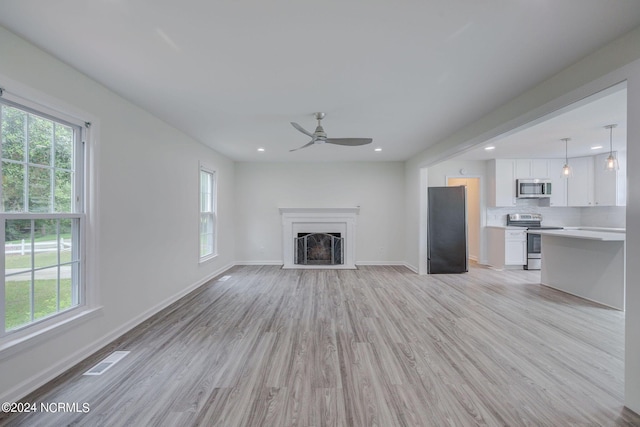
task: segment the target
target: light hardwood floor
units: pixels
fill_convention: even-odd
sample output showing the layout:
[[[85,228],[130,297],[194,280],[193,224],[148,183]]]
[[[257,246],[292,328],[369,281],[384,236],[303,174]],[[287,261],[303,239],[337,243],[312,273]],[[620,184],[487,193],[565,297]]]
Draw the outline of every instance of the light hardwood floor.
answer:
[[[624,314],[539,285],[539,273],[519,270],[500,272],[474,266],[468,274],[419,276],[402,267],[370,266],[352,270],[285,270],[272,266],[238,266],[224,273],[231,276],[227,281],[212,281],[138,327],[23,401],[90,403],[90,413],[32,414],[0,419],[0,424],[39,426],[84,425],[125,426],[335,426],[568,426],[640,426],[640,417],[623,407],[623,352]],[[100,377],[81,376],[83,372],[113,350],[128,350],[132,353]]]

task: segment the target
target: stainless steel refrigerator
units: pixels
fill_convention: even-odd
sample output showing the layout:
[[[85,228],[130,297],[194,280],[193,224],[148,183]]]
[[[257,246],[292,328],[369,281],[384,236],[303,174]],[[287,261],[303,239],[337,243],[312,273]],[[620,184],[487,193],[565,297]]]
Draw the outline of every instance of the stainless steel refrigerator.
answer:
[[[431,274],[446,273],[463,273],[468,271],[467,219],[466,196],[466,186],[453,186],[451,187],[428,187],[428,228],[427,232],[428,254],[427,272]]]

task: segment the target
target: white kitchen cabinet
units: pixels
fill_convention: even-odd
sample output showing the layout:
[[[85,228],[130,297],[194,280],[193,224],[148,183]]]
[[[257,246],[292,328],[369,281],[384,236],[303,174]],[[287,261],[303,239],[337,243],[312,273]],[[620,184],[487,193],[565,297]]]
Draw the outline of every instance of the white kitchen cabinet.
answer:
[[[526,230],[522,229],[510,229],[498,227],[487,227],[488,245],[488,261],[491,266],[501,269],[506,267],[515,268],[520,268],[527,263],[526,255],[527,256]]]
[[[577,207],[594,206],[594,156],[570,158],[569,163],[572,170],[572,176],[567,179],[568,206]]]
[[[616,153],[621,168],[617,171],[612,172],[604,170],[604,164],[609,152],[595,156],[570,158],[569,163],[573,171],[573,175],[567,179],[568,206],[582,207],[605,206],[626,206],[626,158],[623,153]]]
[[[547,179],[548,177],[551,181],[552,185],[552,193],[550,199],[549,206],[554,207],[567,207],[567,180],[561,176],[562,167],[566,164],[564,159],[550,159],[547,161],[548,169]]]
[[[609,156],[608,152],[594,157],[594,204],[597,206],[626,206],[626,156],[614,152],[618,160],[619,166],[619,171],[606,171],[604,168],[606,158]]]
[[[526,230],[513,230],[507,229],[505,232],[505,265],[525,265],[527,262],[527,253]]]
[[[536,178],[548,178],[549,176],[548,160],[544,159],[516,159],[515,162],[515,179]]]
[[[545,159],[532,159],[531,162],[531,170],[532,178],[550,178],[549,160]]]
[[[489,178],[488,205],[494,207],[511,207],[516,205],[515,169],[516,163],[514,159],[495,159],[489,161],[488,165],[489,169]]]

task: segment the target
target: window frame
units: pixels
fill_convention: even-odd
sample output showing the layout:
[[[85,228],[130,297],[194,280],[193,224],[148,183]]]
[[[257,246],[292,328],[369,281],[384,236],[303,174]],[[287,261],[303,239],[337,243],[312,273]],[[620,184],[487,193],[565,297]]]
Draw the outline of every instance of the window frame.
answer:
[[[78,255],[77,278],[78,282],[77,295],[77,305],[50,314],[10,330],[6,330],[5,305],[6,294],[4,273],[0,283],[0,359],[17,351],[25,345],[32,345],[39,340],[47,339],[53,331],[59,332],[82,321],[86,320],[87,316],[99,312],[100,308],[96,303],[95,286],[88,286],[87,235],[87,214],[90,201],[88,192],[89,184],[89,159],[94,157],[89,154],[91,121],[86,120],[89,116],[46,95],[33,90],[16,82],[11,82],[14,87],[11,92],[0,87],[0,99],[4,105],[17,108],[31,114],[75,128],[73,143],[74,148],[72,161],[74,177],[71,198],[71,212],[55,212],[55,206],[51,207],[52,212],[37,213],[21,212],[0,212],[0,232],[5,240],[5,225],[7,220],[26,219],[30,220],[47,219],[60,220],[69,219],[78,221],[77,230],[78,238],[73,242]],[[0,268],[5,272],[5,245],[0,250]]]
[[[198,219],[198,250],[199,262],[201,263],[214,258],[218,256],[217,249],[217,238],[218,234],[217,225],[217,174],[215,169],[203,163],[199,163],[198,185],[198,210],[199,214]],[[203,215],[209,215],[212,222],[212,245],[211,252],[202,255],[203,240],[202,225]],[[209,211],[203,211],[202,207],[203,191],[203,183],[202,179],[203,173],[208,174],[211,180],[210,184],[211,192]]]

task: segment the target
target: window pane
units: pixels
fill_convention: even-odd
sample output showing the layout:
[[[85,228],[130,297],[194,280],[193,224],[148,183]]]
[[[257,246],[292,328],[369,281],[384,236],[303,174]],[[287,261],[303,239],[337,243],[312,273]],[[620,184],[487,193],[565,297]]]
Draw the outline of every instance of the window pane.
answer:
[[[4,212],[24,212],[24,180],[25,166],[22,164],[10,163],[2,161],[2,208]]]
[[[65,310],[77,305],[77,302],[74,302],[72,295],[72,282],[71,275],[72,265],[66,265],[61,267],[60,292],[60,311]]]
[[[34,264],[35,268],[50,267],[58,264],[58,248],[57,225],[57,220],[53,219],[39,219],[34,221]]]
[[[31,163],[43,165],[51,165],[51,153],[53,133],[53,122],[33,115],[29,115],[29,139],[28,143],[29,149],[29,162]]]
[[[201,171],[201,203],[200,212],[210,212],[212,204],[211,205],[212,193],[212,174],[208,172]]]
[[[206,212],[206,197],[207,199],[206,193],[202,192],[201,191],[200,200],[200,212]]]
[[[59,124],[55,124],[55,168],[72,169],[73,145],[73,128]]]
[[[5,277],[5,327],[7,331],[27,324],[31,322],[31,282],[30,273],[17,276]]]
[[[0,106],[2,110],[2,121],[1,125],[2,141],[2,158],[20,161],[24,161],[24,148],[26,132],[27,113],[12,107],[4,106]]]
[[[5,220],[5,274],[21,271],[26,271],[31,269],[31,220]]]
[[[58,268],[56,267],[35,271],[34,278],[34,320],[37,320],[49,316],[58,312]]]
[[[31,255],[31,220],[20,219],[22,220],[5,220],[5,315],[6,329],[9,330],[22,326],[31,322],[31,276],[32,272]]]
[[[59,242],[58,242],[60,249],[60,263],[67,263],[73,261],[77,261],[77,259],[73,259],[72,220],[70,219],[60,219],[60,227]]]
[[[66,213],[70,213],[73,211],[72,206],[72,191],[73,173],[66,171],[56,170],[55,175],[55,189],[54,194],[55,212]]]
[[[200,233],[200,255],[203,256],[208,255],[213,253],[213,222],[211,214],[201,214]]]
[[[51,212],[51,169],[39,167],[29,167],[29,212]]]

